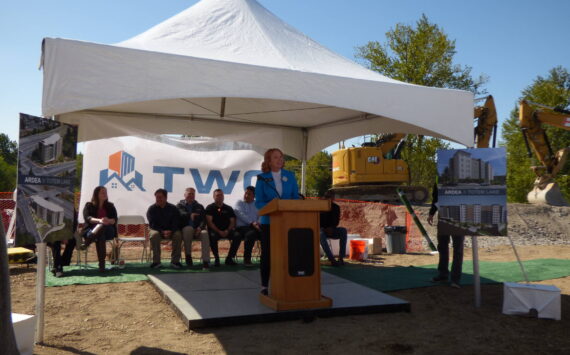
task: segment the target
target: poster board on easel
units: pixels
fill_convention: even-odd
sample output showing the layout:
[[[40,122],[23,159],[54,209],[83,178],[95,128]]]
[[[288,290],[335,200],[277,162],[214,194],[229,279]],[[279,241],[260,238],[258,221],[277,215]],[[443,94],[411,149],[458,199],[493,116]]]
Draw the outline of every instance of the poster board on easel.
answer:
[[[478,308],[481,302],[477,236],[507,236],[507,198],[506,175],[506,153],[505,148],[477,148],[438,150],[437,155],[438,185],[438,235],[459,235],[472,237],[473,262],[475,297],[475,304]]]

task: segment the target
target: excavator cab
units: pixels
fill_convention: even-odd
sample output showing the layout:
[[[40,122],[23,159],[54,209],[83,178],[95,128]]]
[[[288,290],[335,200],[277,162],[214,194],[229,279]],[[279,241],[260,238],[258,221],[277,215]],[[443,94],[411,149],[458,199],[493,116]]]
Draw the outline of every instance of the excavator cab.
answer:
[[[375,201],[398,203],[399,199],[397,189],[403,190],[411,202],[420,204],[425,202],[428,197],[428,191],[422,186],[409,186],[410,174],[408,166],[405,161],[400,158],[400,152],[404,146],[406,135],[397,133],[395,134],[382,134],[375,142],[366,142],[360,147],[341,149],[332,153],[333,167],[332,171],[333,179],[333,188],[337,198],[356,200]]]

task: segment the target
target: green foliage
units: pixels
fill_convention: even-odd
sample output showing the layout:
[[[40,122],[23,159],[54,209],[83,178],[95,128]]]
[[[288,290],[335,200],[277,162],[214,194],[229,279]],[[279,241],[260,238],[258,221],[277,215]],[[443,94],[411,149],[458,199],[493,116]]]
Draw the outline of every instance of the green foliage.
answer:
[[[7,135],[2,133],[0,136],[0,191],[3,191],[7,192],[12,191],[16,188],[17,170],[17,161],[18,147],[16,141],[11,141]]]
[[[527,201],[526,197],[528,193],[532,188],[535,177],[534,173],[531,171],[530,166],[531,161],[528,156],[524,141],[519,127],[518,108],[515,108],[511,113],[511,117],[502,124],[502,138],[504,143],[500,144],[506,148],[507,162],[507,202],[517,202],[521,203]]]
[[[78,193],[81,189],[82,176],[83,162],[83,154],[79,152],[76,156],[76,175],[74,183],[74,191]]]
[[[332,156],[325,152],[320,152],[311,157],[307,162],[306,187],[306,197],[315,197],[322,196],[331,187],[332,181],[332,174],[331,170],[332,162]],[[301,161],[295,159],[291,159],[285,161],[285,169],[295,172],[296,178],[299,185],[301,184]]]
[[[429,189],[433,186],[436,180],[436,174],[437,170],[436,165],[436,153],[438,149],[449,149],[449,144],[435,138],[427,138],[423,136],[414,136],[410,135],[408,138],[408,144],[402,152],[402,159],[406,161],[409,167],[411,181],[411,185],[420,186],[424,186]]]
[[[16,165],[7,163],[1,155],[0,158],[0,191],[7,192],[13,191],[16,187],[17,169]]]
[[[502,126],[503,131],[502,140],[507,152],[507,172],[508,202],[526,202],[526,195],[532,188],[535,177],[534,173],[530,170],[530,166],[540,165],[534,154],[529,159],[525,144],[519,128],[518,111],[518,101],[515,108],[511,113],[511,117]],[[567,69],[559,66],[550,70],[547,77],[538,76],[532,83],[522,91],[522,99],[548,106],[570,109],[570,74]],[[546,125],[543,125],[554,152],[570,146],[570,131]],[[566,200],[570,202],[570,163],[568,160],[556,179]]]
[[[63,144],[62,151],[63,155],[67,158],[75,159],[76,155],[77,143],[77,128],[72,126],[67,126],[67,129],[63,138]]]
[[[392,29],[386,33],[387,43],[383,44],[377,41],[371,41],[363,46],[357,47],[356,57],[364,61],[369,68],[389,77],[398,80],[419,85],[470,90],[477,94],[483,94],[482,87],[488,79],[484,75],[474,80],[471,75],[472,68],[468,66],[463,67],[453,63],[453,58],[456,53],[455,46],[455,40],[451,40],[445,32],[438,25],[430,23],[425,14],[416,23],[415,27],[399,23]]]
[[[18,147],[16,141],[11,141],[7,135],[1,132],[0,137],[0,155],[8,165],[16,165],[17,161],[17,153]]]
[[[386,33],[386,44],[376,41],[372,41],[363,46],[357,48],[356,56],[362,60],[369,68],[389,77],[406,82],[426,86],[469,90],[476,94],[483,94],[487,92],[481,87],[486,83],[487,79],[483,74],[476,79],[471,76],[472,67],[453,64],[453,58],[456,53],[454,41],[437,25],[430,23],[427,16],[423,15],[414,26],[399,24]],[[408,143],[402,154],[402,158],[408,163],[411,173],[411,184],[429,187],[433,186],[436,174],[435,153],[437,149],[447,148],[448,144],[439,139],[420,136],[413,137],[409,135]]]

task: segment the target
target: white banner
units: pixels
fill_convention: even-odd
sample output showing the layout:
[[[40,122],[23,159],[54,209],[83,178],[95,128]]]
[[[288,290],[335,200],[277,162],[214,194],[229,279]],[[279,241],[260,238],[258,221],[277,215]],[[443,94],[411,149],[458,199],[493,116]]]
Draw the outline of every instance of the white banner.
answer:
[[[194,187],[196,191],[196,200],[205,207],[213,201],[212,192],[219,187],[225,194],[225,203],[233,207],[234,203],[243,197],[245,187],[255,184],[263,158],[263,154],[255,150],[249,144],[205,141],[200,142],[157,137],[158,141],[134,137],[121,137],[85,142],[80,207],[80,221],[84,221],[81,212],[86,202],[90,201],[94,188],[101,185],[107,187],[109,200],[115,204],[119,215],[141,215],[146,217],[146,212],[149,206],[154,203],[154,192],[161,187],[168,191],[168,202],[175,204],[184,198],[185,187]]]

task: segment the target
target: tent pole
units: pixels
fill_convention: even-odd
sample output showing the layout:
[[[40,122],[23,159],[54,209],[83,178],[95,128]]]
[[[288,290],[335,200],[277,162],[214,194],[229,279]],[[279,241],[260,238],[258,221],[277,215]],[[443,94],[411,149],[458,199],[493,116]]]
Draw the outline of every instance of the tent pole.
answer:
[[[306,183],[305,185],[306,177],[306,160],[302,160],[301,165],[301,194],[306,195]]]
[[[306,128],[302,128],[303,134],[303,148],[302,152],[301,169],[301,192],[305,197],[306,195],[306,168],[307,156],[308,136],[308,132]]]

